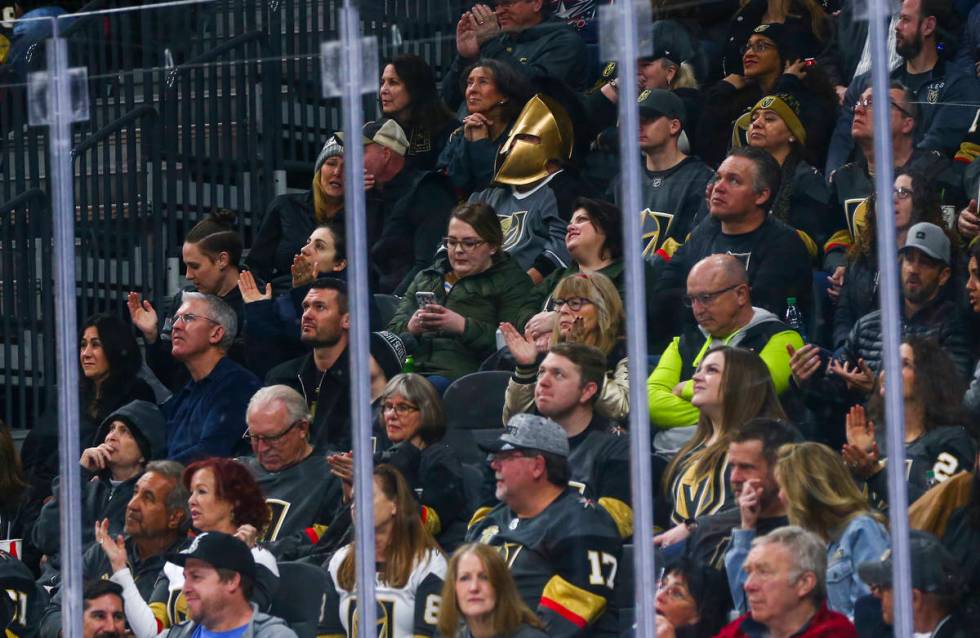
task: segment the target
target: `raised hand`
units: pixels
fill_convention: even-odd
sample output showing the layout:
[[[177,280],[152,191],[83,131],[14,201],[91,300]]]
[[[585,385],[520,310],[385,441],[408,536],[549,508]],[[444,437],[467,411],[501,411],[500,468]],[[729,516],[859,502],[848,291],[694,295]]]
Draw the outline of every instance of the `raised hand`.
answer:
[[[315,279],[318,273],[318,268],[316,262],[305,257],[302,253],[298,253],[294,258],[291,268],[292,286],[294,288],[312,283]],[[270,299],[271,297],[271,289],[270,291]]]
[[[258,540],[258,531],[253,525],[246,524],[239,527],[233,535],[243,542],[249,547],[253,549],[256,545]]]
[[[98,446],[85,449],[82,453],[80,459],[80,465],[90,472],[96,473],[109,467],[111,453],[115,450],[110,446],[104,443]]]
[[[457,25],[456,36],[456,41],[457,51],[461,58],[466,59],[471,59],[479,56],[479,43],[476,28],[476,21],[470,11],[463,13]]]
[[[158,334],[158,317],[157,313],[150,302],[145,300],[141,302],[139,294],[135,292],[129,292],[127,296],[127,305],[133,325],[142,333],[144,340],[148,343],[153,343],[157,340]]]
[[[971,199],[968,205],[958,213],[957,227],[961,235],[966,239],[971,239],[980,233],[980,218],[977,213],[978,203],[976,199]]]
[[[870,452],[873,448],[875,444],[875,428],[874,423],[867,418],[864,408],[860,405],[853,405],[846,416],[846,430],[847,444],[857,448],[864,452]]]
[[[252,303],[257,301],[268,300],[272,300],[272,287],[271,283],[267,283],[264,293],[259,290],[254,277],[249,271],[242,271],[239,276],[238,285],[240,292],[245,303]]]
[[[760,512],[763,489],[760,479],[747,479],[743,485],[741,491],[737,500],[740,512],[741,522],[741,528],[744,530],[755,530]]]
[[[499,35],[501,31],[495,12],[489,6],[482,4],[477,4],[472,8],[470,12],[475,22],[475,33],[478,46],[481,45]]]
[[[792,375],[797,385],[800,386],[819,371],[821,364],[819,347],[808,343],[798,350],[791,345],[787,343],[786,348],[790,356],[790,364]]]
[[[859,391],[866,394],[871,392],[874,386],[875,377],[872,371],[863,358],[860,358],[856,366],[852,366],[847,362],[842,363],[836,360],[831,360],[828,371],[842,378],[850,389]]]
[[[123,536],[119,534],[114,540],[109,532],[109,520],[106,518],[99,522],[95,522],[95,537],[96,541],[108,559],[110,563],[113,574],[127,567],[127,553]]]
[[[843,286],[846,269],[844,266],[837,266],[832,275],[827,277],[827,280],[829,284],[827,291],[828,296],[833,303],[837,303]]]
[[[507,346],[518,365],[527,366],[533,365],[537,359],[538,351],[531,334],[530,329],[525,330],[525,335],[522,336],[511,323],[505,322],[499,325],[500,330],[506,341]]]

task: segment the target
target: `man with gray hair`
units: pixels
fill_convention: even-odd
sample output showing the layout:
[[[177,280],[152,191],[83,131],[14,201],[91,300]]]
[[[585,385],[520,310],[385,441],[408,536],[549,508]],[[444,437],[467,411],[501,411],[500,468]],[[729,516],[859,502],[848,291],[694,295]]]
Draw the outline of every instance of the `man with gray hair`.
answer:
[[[755,539],[743,566],[747,576],[744,586],[749,611],[725,627],[718,633],[717,638],[746,638],[769,635],[773,638],[814,638],[828,636],[839,638],[857,638],[857,633],[851,621],[842,614],[829,610],[826,603],[826,583],[827,561],[825,543],[815,534],[796,526],[785,526]]]
[[[341,481],[331,474],[325,455],[315,454],[310,441],[311,417],[304,396],[287,385],[272,385],[260,389],[250,400],[246,415],[248,429],[244,436],[249,441],[253,455],[239,459],[252,473],[261,487],[272,515],[263,540],[271,543],[268,547],[279,560],[294,560],[304,555],[318,540],[340,508],[342,497]]]
[[[181,305],[173,317],[172,340],[172,357],[183,363],[192,379],[160,407],[167,419],[168,441],[168,458],[185,463],[211,456],[232,456],[242,442],[241,438],[245,428],[245,410],[249,399],[261,386],[260,380],[252,373],[226,356],[237,332],[237,318],[233,309],[217,296],[196,292],[184,293]]]
[[[568,435],[558,423],[542,416],[521,413],[512,416],[499,439],[482,447],[489,454],[488,459],[495,476],[495,495],[502,502],[491,510],[478,510],[471,521],[466,541],[488,544],[499,548],[509,567],[523,601],[539,614],[549,636],[618,636],[619,615],[614,591],[622,548],[619,530],[608,513],[568,484],[570,476]]]
[[[189,525],[188,492],[182,481],[183,465],[173,461],[151,461],[137,482],[133,495],[126,507],[124,536],[113,537],[109,532],[107,519],[95,525],[96,542],[86,549],[82,561],[84,578],[89,580],[108,579],[124,587],[131,582],[143,600],[148,600],[169,553],[178,551],[187,543],[186,532]],[[57,636],[61,628],[61,596],[59,579],[52,583],[52,600],[41,619],[40,636]]]

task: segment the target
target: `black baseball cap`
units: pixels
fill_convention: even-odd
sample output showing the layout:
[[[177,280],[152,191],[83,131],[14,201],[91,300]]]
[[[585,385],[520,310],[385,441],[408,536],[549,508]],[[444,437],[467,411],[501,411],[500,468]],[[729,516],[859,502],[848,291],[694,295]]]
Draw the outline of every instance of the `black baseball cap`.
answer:
[[[686,110],[682,99],[671,91],[663,89],[648,89],[642,91],[638,97],[638,109],[641,117],[654,118],[665,116],[671,119],[678,119],[683,127],[686,122]]]
[[[954,595],[961,592],[963,583],[959,564],[937,538],[931,534],[920,530],[910,530],[910,558],[912,574],[912,587],[924,592],[945,595]],[[858,574],[865,583],[884,587],[892,587],[892,554],[889,548],[879,560],[863,562],[858,567]]]
[[[256,571],[255,562],[250,549],[243,541],[231,535],[219,532],[204,532],[195,537],[188,548],[178,553],[172,553],[167,556],[168,561],[181,566],[185,566],[187,559],[197,559],[208,563],[217,569],[228,569],[249,577],[254,580]]]

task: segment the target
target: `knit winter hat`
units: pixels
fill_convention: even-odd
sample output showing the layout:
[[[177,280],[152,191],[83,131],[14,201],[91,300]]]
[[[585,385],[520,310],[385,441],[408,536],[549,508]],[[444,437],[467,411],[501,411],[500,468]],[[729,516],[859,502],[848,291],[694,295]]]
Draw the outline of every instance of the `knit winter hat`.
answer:
[[[328,158],[336,156],[343,156],[343,145],[339,138],[333,134],[325,143],[318,155],[316,160],[314,174],[319,173],[323,164]]]

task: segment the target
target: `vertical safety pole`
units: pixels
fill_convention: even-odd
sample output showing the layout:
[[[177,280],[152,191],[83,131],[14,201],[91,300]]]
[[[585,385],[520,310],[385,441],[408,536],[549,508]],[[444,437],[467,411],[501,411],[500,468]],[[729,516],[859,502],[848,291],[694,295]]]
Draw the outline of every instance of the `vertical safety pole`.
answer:
[[[896,257],[896,238],[893,193],[893,161],[890,124],[891,108],[887,40],[887,19],[891,14],[887,0],[870,0],[868,16],[871,40],[874,145],[878,260],[880,276],[879,294],[883,335],[883,367],[885,374],[885,417],[887,424],[887,467],[890,525],[892,548],[894,631],[896,637],[911,638],[913,633],[907,485],[904,472],[905,462],[904,411],[900,359],[901,323],[898,267]]]

